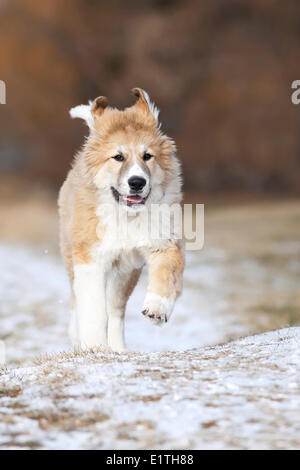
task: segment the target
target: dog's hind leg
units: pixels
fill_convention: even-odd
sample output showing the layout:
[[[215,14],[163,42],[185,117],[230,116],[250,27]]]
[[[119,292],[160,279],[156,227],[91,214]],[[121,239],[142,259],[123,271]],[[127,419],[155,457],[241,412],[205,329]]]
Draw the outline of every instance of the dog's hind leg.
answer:
[[[118,267],[115,267],[109,272],[106,287],[106,303],[108,318],[108,344],[114,351],[119,352],[125,351],[124,328],[124,320],[126,303],[136,284],[140,275],[141,269],[135,269],[129,272],[123,272],[118,269]]]
[[[175,301],[178,296],[181,292],[182,282],[182,276],[184,265],[184,254],[179,244],[175,243],[173,245],[164,250],[152,252],[147,257],[149,264],[149,280],[147,292],[142,311],[142,314],[153,323],[157,325],[161,325],[169,320]]]

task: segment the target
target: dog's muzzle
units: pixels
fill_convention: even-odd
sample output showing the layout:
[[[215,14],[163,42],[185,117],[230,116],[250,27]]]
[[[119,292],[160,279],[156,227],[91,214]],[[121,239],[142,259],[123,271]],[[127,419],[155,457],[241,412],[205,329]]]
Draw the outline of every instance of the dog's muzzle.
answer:
[[[124,204],[128,206],[139,205],[144,205],[150,193],[150,190],[146,197],[142,197],[142,196],[136,193],[137,194],[130,194],[125,196],[121,195],[117,189],[113,187],[111,187],[112,193],[115,200],[119,203]]]

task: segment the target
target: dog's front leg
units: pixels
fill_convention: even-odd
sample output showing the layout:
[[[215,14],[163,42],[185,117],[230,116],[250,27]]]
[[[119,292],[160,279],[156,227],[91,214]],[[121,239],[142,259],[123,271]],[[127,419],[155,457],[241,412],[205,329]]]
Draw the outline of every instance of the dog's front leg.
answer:
[[[81,348],[91,348],[103,345],[107,345],[107,317],[105,301],[105,270],[101,263],[93,262],[86,264],[78,264],[74,266],[74,283],[73,287],[75,299],[75,320],[77,332],[77,339]]]
[[[177,297],[181,292],[182,282],[182,276],[184,265],[184,254],[179,244],[175,243],[163,251],[156,251],[148,254],[147,259],[149,263],[149,282],[147,292],[142,311],[143,315],[155,324],[160,325],[168,321],[172,312],[175,301]]]

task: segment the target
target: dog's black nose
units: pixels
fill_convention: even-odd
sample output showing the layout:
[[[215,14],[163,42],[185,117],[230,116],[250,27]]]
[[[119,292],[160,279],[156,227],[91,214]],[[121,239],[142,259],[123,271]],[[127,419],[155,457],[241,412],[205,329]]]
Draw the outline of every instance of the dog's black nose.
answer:
[[[146,182],[145,178],[137,176],[133,176],[129,178],[128,183],[131,190],[136,191],[141,191],[145,185],[146,183]]]

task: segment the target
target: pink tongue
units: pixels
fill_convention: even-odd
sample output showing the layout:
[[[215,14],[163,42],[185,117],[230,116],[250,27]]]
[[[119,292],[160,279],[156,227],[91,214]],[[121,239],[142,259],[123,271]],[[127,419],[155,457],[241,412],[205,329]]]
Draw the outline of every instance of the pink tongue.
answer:
[[[135,203],[140,202],[142,201],[142,197],[138,196],[127,196],[126,199],[127,202]]]

